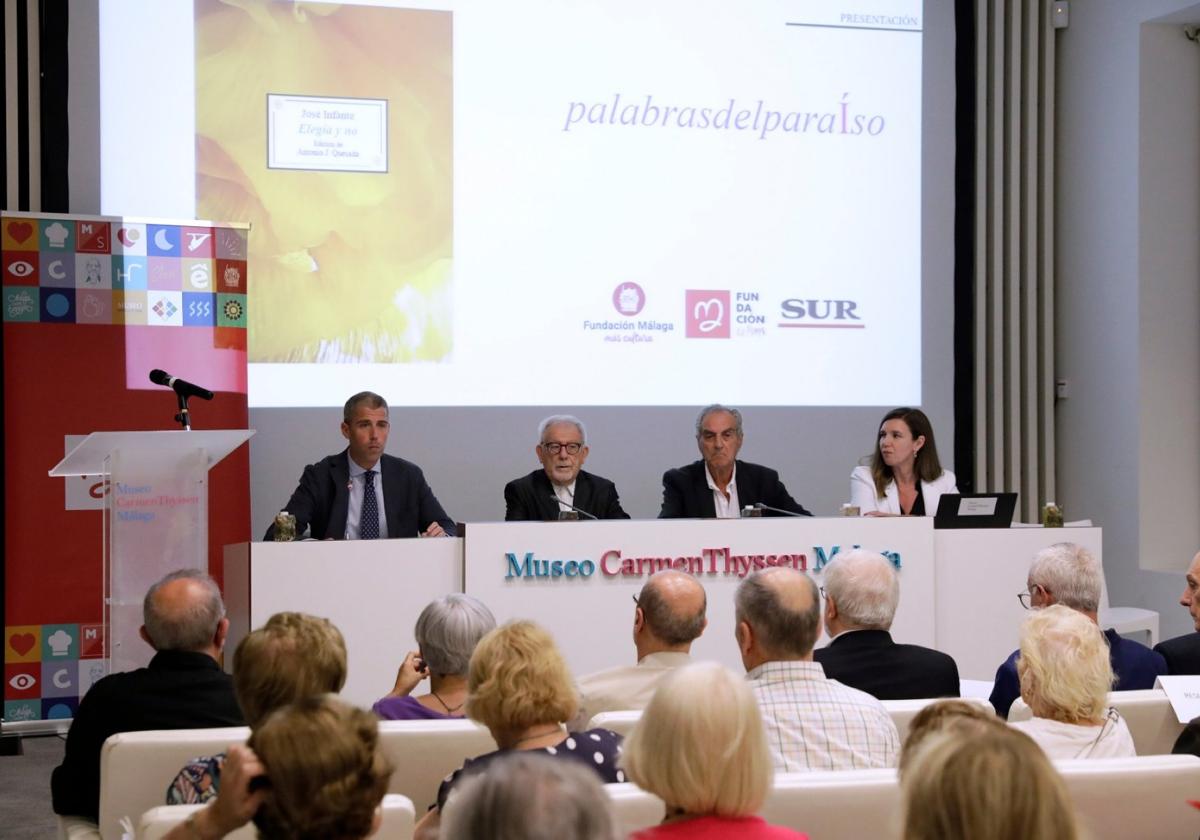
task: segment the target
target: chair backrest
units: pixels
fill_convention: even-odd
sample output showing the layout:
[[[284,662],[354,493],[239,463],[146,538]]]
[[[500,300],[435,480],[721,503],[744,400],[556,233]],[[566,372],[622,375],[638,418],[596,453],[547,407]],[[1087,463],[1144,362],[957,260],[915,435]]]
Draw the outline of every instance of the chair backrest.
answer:
[[[382,821],[378,832],[372,836],[373,840],[412,840],[415,823],[415,807],[407,797],[395,794],[387,794],[382,803]],[[160,840],[174,827],[185,820],[192,812],[206,806],[198,805],[182,805],[178,806],[158,806],[149,810],[142,816],[137,836],[141,840]],[[253,822],[225,836],[234,840],[255,840],[257,835]]]
[[[1164,691],[1160,689],[1146,689],[1110,692],[1108,696],[1109,704],[1119,712],[1126,721],[1139,756],[1164,755],[1170,754],[1175,741],[1182,732],[1185,725],[1180,723]],[[1022,700],[1018,699],[1013,705],[1008,720],[1013,721],[1032,719],[1032,712]]]
[[[489,731],[469,720],[456,720],[381,721],[379,725],[380,747],[395,768],[388,791],[405,796],[422,812],[435,801],[440,783],[466,760],[498,749]]]
[[[1157,840],[1176,838],[1192,840],[1200,835],[1200,812],[1188,804],[1188,799],[1196,799],[1200,793],[1200,757],[1188,755],[1153,755],[1128,758],[1062,760],[1054,762],[1065,782],[1082,823],[1092,840],[1127,840],[1131,837],[1153,837]]]
[[[614,732],[624,737],[630,733],[642,716],[642,710],[622,710],[603,712],[598,714],[591,718],[587,725],[587,729],[603,728]]]
[[[912,720],[918,712],[926,706],[947,698],[923,698],[921,699],[891,700],[882,701],[898,730],[900,741],[902,744],[908,733]],[[978,697],[961,697],[962,701],[976,704],[990,711],[994,711],[989,701]]]
[[[788,827],[813,837],[844,837],[899,838],[902,826],[902,796],[895,769],[870,769],[866,770],[781,773],[776,775],[773,787],[760,813],[767,822]]]
[[[209,729],[156,730],[119,733],[109,737],[101,750],[100,762],[101,774],[99,816],[99,829],[103,840],[120,840],[123,834],[119,821],[125,816],[135,825],[146,810],[164,804],[167,788],[185,764],[192,758],[212,755],[226,751],[230,744],[245,742],[249,735],[247,726]]]
[[[613,783],[604,785],[605,790],[611,801],[620,836],[625,837],[633,833],[660,824],[665,816],[665,805],[661,799],[631,783]]]

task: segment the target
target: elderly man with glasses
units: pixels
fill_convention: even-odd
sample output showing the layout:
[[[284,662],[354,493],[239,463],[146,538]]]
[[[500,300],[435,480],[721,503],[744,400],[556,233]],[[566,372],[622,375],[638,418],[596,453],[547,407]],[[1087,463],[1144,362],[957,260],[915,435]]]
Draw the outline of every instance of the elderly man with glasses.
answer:
[[[577,519],[628,519],[629,515],[621,508],[619,497],[613,482],[582,470],[589,452],[584,424],[578,418],[568,415],[553,415],[542,420],[538,428],[538,442],[534,451],[543,466],[527,475],[509,482],[505,487],[506,521],[550,521],[562,518]]]
[[[1066,542],[1055,544],[1043,549],[1035,556],[1027,578],[1027,592],[1018,593],[1018,598],[1025,609],[1038,609],[1060,603],[1081,613],[1098,626],[1098,612],[1103,580],[1101,565],[1087,549],[1077,544]],[[1166,663],[1162,656],[1136,641],[1126,639],[1110,628],[1102,632],[1108,645],[1114,677],[1114,690],[1136,690],[1153,688],[1157,677],[1167,673]],[[998,669],[990,701],[1000,717],[1006,718],[1013,702],[1021,695],[1016,661],[1020,651],[1015,651]]]

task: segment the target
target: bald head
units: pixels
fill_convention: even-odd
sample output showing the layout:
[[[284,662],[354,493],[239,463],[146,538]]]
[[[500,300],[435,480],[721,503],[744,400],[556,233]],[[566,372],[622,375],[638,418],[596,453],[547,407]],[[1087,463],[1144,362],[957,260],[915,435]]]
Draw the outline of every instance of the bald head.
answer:
[[[701,635],[706,625],[706,594],[701,584],[690,574],[673,570],[654,573],[643,587],[638,598],[638,606],[642,613],[645,628],[663,647],[674,648],[688,645]]]
[[[881,554],[863,549],[857,549],[839,555],[824,570],[824,583],[827,599],[827,623],[832,616],[836,616],[837,631],[830,627],[831,636],[844,630],[861,629],[889,630],[898,605],[899,593],[898,577],[892,563]]]
[[[747,624],[752,632],[754,645],[766,659],[802,659],[810,655],[819,634],[820,605],[816,586],[807,574],[790,568],[776,567],[756,572],[743,580],[735,594],[736,622]]]
[[[186,569],[171,573],[153,585],[145,596],[143,608],[144,616],[143,637],[158,651],[170,650],[208,652],[215,645],[219,651],[218,637],[223,641],[224,634],[218,631],[223,627],[225,609],[218,587],[211,577],[195,569]]]

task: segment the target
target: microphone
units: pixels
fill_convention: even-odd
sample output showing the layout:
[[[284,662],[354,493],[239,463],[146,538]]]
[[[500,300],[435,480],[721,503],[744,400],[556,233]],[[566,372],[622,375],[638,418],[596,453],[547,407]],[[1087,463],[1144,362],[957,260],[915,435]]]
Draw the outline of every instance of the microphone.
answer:
[[[557,495],[552,493],[548,496],[558,504],[567,506],[571,510],[582,515],[587,518],[598,522],[600,518],[578,507],[571,503],[561,500]]]
[[[152,383],[171,388],[179,395],[185,397],[196,397],[206,400],[212,400],[214,396],[213,392],[179,378],[175,377],[160,369],[155,369],[149,372],[149,378]]]
[[[758,510],[764,511],[768,511],[782,515],[797,517],[803,517],[806,515],[800,513],[770,506],[758,501],[753,507]]]

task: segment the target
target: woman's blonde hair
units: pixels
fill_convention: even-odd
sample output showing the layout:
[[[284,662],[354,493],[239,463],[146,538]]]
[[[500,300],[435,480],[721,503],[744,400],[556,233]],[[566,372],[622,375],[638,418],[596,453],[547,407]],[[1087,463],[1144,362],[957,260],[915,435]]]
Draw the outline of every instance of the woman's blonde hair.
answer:
[[[746,680],[716,663],[699,663],[677,669],[662,677],[641,718],[625,741],[621,762],[630,781],[665,800],[669,808],[680,808],[690,814],[715,814],[723,816],[745,816],[758,812],[773,780],[773,767],[757,702]]]
[[[1084,615],[1068,607],[1056,604],[1033,612],[1021,627],[1020,652],[1017,664],[1022,696],[1035,716],[1068,723],[1096,725],[1102,722],[1108,705],[1108,693],[1112,688],[1113,676],[1108,645],[1096,624]]]
[[[261,724],[273,710],[304,697],[338,692],[343,688],[347,675],[347,651],[342,633],[327,619],[296,612],[281,612],[271,616],[264,626],[249,633],[237,646],[233,660],[233,678],[235,694],[247,723],[252,729]]]
[[[898,772],[903,777],[926,740],[939,733],[951,733],[968,737],[993,727],[1007,728],[1007,724],[999,718],[991,708],[961,699],[946,699],[924,705],[912,719],[900,753]]]
[[[574,717],[578,708],[578,699],[570,672],[551,635],[544,629],[531,621],[513,621],[494,629],[480,640],[470,660],[468,676],[467,716],[488,728],[499,743],[537,724],[561,723]]]
[[[970,838],[974,840],[1010,840],[1014,838],[1054,838],[1058,840],[1076,840],[1080,833],[1073,807],[1064,783],[1040,747],[1024,733],[1005,727],[991,727],[970,736],[948,732],[932,736],[921,746],[902,782],[904,798],[904,840],[943,840],[947,838]]]
[[[277,838],[364,838],[372,832],[377,808],[385,795],[392,769],[378,747],[377,718],[330,695],[305,698],[274,712],[251,736],[247,743],[263,764],[269,784],[269,792],[254,818],[262,839]]]

